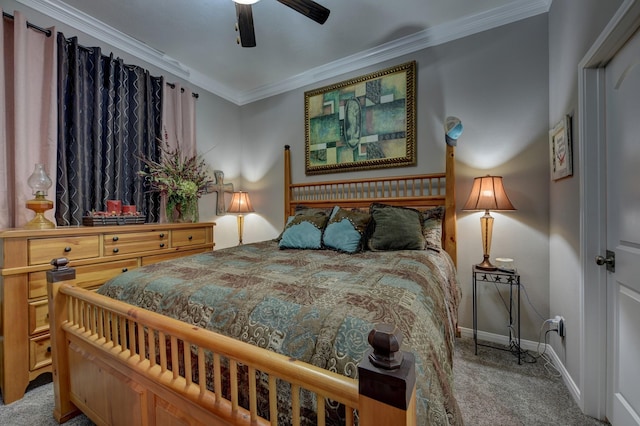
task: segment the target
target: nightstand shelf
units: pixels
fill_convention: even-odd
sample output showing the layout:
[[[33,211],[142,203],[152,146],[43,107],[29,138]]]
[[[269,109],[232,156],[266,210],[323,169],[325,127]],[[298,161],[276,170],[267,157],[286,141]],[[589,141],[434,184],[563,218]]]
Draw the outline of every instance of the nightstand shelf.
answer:
[[[510,348],[505,348],[478,343],[477,332],[478,327],[477,312],[478,314],[477,287],[478,283],[490,283],[501,286],[509,286],[509,346],[514,339],[516,340],[518,359],[518,364],[522,364],[522,355],[520,333],[520,275],[516,272],[512,273],[499,270],[492,271],[482,270],[473,265],[472,269],[473,331],[475,353],[477,356],[478,346],[483,346],[503,350],[510,350]],[[514,322],[514,291],[515,295],[517,308],[516,318],[517,326],[517,336],[514,336],[513,328]]]

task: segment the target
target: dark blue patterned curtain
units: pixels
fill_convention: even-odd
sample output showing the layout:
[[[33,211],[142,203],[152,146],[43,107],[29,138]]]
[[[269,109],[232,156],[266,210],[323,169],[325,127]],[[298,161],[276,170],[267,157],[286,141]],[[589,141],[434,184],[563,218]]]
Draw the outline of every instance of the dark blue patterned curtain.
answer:
[[[98,47],[88,48],[78,45],[77,37],[66,39],[62,33],[58,33],[58,116],[59,120],[58,141],[57,199],[56,218],[58,225],[78,225],[89,211],[104,211],[107,199],[121,200],[123,205],[133,204],[146,215],[146,222],[157,222],[159,213],[159,199],[157,194],[146,192],[142,180],[136,173],[142,169],[141,156],[158,160],[160,153],[158,142],[161,138],[161,105],[163,85],[163,77],[151,77],[149,72],[139,67],[125,64],[121,59],[103,55]]]

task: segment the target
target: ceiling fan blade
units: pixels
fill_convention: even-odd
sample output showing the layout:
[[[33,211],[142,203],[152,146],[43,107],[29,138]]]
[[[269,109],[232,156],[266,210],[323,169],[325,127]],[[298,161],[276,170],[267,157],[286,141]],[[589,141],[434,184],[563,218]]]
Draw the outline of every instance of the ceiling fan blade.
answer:
[[[239,33],[239,40],[242,47],[256,47],[256,42],[254,28],[251,5],[235,3],[237,18],[237,30]]]
[[[324,24],[330,14],[330,10],[319,4],[311,0],[277,0],[281,3],[289,7],[311,19],[320,24]]]

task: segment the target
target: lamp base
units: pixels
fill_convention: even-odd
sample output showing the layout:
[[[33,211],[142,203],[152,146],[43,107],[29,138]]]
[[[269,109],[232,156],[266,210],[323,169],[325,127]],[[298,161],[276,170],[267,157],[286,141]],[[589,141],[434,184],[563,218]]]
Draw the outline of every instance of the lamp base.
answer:
[[[244,216],[241,214],[240,213],[237,217],[238,231],[238,235],[239,241],[238,245],[242,245],[243,243],[243,232]]]
[[[53,208],[53,202],[49,200],[43,199],[45,198],[37,195],[36,199],[28,200],[26,203],[26,207],[36,213],[35,217],[31,221],[27,223],[24,227],[28,229],[52,229],[56,227],[54,223],[49,220],[44,216],[44,212]]]
[[[489,260],[488,256],[485,256],[483,260],[480,264],[475,265],[475,268],[482,270],[489,271],[494,271],[498,269],[497,267],[492,264]]]

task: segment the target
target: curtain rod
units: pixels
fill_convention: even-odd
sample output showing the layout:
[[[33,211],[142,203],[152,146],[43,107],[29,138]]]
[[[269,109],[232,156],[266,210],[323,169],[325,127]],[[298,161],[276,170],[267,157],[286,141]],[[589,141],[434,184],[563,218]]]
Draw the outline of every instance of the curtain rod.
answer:
[[[174,83],[166,82],[166,85],[170,86],[171,88],[175,88],[176,85]],[[196,98],[197,99],[199,98],[199,94],[194,92],[193,94],[192,92],[192,96]],[[184,88],[181,88],[181,92],[183,93],[184,92]]]
[[[43,33],[48,37],[52,36],[51,35],[51,31],[33,24],[27,21],[27,27],[38,31]],[[8,13],[3,11],[3,17],[13,20],[14,16]],[[175,84],[167,82],[166,84],[170,86],[171,88],[175,88]],[[197,99],[199,98],[199,94],[197,93],[192,93],[192,96],[196,98]],[[181,91],[184,92],[184,88],[181,88]]]
[[[51,31],[38,26],[31,23],[27,21],[27,27],[38,31],[43,33],[48,37],[52,36],[51,35]],[[8,13],[3,11],[3,17],[13,20],[14,16]]]

